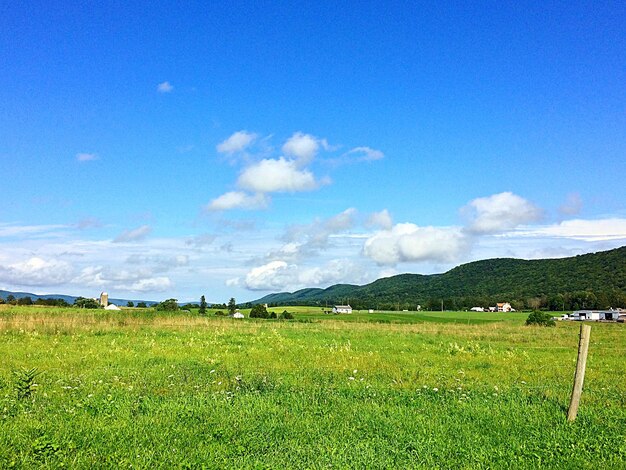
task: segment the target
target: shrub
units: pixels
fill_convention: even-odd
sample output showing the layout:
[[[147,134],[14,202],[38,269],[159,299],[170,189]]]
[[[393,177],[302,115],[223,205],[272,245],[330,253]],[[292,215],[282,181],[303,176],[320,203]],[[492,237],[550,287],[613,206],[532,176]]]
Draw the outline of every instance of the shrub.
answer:
[[[535,311],[531,312],[528,317],[525,324],[528,325],[551,326],[553,327],[556,326],[556,322],[552,319],[552,315],[547,312],[543,312],[535,310]]]
[[[294,318],[293,314],[285,310],[280,314],[280,319],[289,320],[294,319]]]
[[[219,310],[215,312],[215,315],[218,316],[223,316],[226,314],[223,311]]]
[[[270,320],[271,319],[275,319],[277,318],[277,314],[275,312],[271,312],[269,315]]]

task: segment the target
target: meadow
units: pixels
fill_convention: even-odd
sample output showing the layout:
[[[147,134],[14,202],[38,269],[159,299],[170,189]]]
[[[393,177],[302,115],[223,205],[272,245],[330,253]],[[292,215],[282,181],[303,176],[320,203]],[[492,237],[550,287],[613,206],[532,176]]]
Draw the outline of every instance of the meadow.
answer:
[[[579,323],[559,323],[556,328],[525,327],[525,314],[486,314],[462,312],[391,312],[326,315],[315,309],[285,307],[297,317],[292,321],[237,319],[213,316],[201,317],[194,312],[165,314],[135,309],[113,312],[53,308],[0,306],[0,468],[583,468],[626,468],[626,325],[593,323],[584,392],[577,420],[568,424],[566,417],[576,358]]]

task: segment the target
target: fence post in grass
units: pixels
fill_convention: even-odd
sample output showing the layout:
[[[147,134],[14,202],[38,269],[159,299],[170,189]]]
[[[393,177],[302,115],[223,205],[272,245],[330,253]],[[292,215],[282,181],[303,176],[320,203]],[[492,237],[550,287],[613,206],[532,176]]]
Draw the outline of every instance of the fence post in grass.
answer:
[[[579,344],[577,362],[571,399],[568,411],[567,420],[571,422],[576,419],[577,413],[582,392],[589,344],[590,337],[591,325],[581,324]]]

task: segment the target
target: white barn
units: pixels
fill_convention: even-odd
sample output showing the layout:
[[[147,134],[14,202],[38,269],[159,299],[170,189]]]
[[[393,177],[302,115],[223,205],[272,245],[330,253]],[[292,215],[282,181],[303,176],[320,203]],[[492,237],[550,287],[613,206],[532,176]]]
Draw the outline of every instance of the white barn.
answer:
[[[352,307],[349,305],[337,305],[335,306],[334,306],[332,311],[337,314],[344,313],[351,314],[352,312]]]

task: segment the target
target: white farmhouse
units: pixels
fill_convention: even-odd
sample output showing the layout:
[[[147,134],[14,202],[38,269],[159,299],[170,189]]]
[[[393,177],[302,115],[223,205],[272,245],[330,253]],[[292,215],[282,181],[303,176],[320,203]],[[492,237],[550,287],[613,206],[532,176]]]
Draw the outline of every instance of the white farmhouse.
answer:
[[[352,312],[352,307],[349,305],[337,305],[333,307],[333,313],[338,314],[344,313],[351,314]]]
[[[511,307],[510,303],[506,302],[504,303],[497,303],[497,311],[500,312],[509,312],[513,311],[512,307]]]

